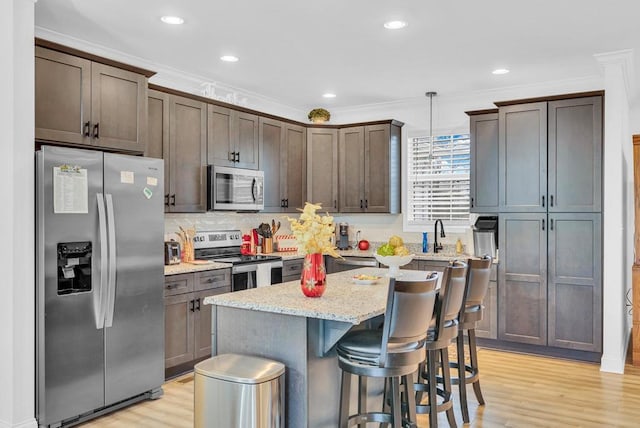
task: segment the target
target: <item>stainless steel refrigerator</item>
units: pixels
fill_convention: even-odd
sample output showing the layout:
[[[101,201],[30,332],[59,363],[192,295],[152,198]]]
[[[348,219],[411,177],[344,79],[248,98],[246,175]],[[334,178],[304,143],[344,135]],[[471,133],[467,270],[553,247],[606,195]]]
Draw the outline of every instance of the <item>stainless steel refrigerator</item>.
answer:
[[[36,237],[37,276],[36,281],[37,346],[36,373],[37,390],[36,403],[38,424],[44,426],[76,423],[140,399],[160,397],[164,378],[163,237],[164,233],[163,196],[163,160],[85,150],[44,146],[36,154]]]

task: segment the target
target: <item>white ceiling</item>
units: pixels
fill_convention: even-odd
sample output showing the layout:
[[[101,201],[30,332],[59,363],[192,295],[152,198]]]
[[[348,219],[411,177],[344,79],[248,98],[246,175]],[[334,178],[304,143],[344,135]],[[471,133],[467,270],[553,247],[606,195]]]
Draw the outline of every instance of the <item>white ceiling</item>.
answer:
[[[196,0],[41,0],[36,3],[36,27],[78,39],[196,76],[206,81],[217,82],[270,98],[293,108],[304,110],[320,106],[336,108],[394,101],[423,96],[426,90],[434,90],[443,95],[593,76],[600,73],[594,54],[634,48],[636,59],[640,56],[640,2],[636,0],[542,0],[534,1],[494,0],[395,0],[328,0],[323,1],[283,0],[268,1],[242,0],[228,1]],[[391,31],[383,28],[383,23],[391,19],[405,19],[409,25],[403,30]],[[164,15],[179,15],[186,21],[182,26],[169,26],[158,19]],[[231,53],[241,59],[236,63],[223,63],[218,57]],[[492,75],[490,71],[499,67],[509,68],[511,73],[501,76]],[[333,100],[322,99],[321,94],[330,91],[339,95]]]

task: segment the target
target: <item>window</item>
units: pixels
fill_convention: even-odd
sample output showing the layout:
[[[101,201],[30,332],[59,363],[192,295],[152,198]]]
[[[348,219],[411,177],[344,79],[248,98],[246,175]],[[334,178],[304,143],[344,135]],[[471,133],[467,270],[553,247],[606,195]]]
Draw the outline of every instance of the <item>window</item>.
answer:
[[[407,175],[406,225],[428,225],[439,218],[453,225],[467,226],[469,218],[470,174],[470,140],[468,134],[434,136],[432,143],[430,137],[410,138],[408,142],[407,159]]]

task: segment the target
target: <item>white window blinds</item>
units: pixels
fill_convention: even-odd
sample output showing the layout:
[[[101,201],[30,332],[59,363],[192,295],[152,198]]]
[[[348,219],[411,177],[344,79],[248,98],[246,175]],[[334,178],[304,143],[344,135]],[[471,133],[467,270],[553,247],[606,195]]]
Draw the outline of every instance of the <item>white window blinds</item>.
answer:
[[[430,137],[409,138],[408,151],[408,168],[407,223],[415,225],[427,224],[439,219],[467,225],[469,217],[470,163],[470,141],[468,133],[455,135],[434,136],[432,143]]]

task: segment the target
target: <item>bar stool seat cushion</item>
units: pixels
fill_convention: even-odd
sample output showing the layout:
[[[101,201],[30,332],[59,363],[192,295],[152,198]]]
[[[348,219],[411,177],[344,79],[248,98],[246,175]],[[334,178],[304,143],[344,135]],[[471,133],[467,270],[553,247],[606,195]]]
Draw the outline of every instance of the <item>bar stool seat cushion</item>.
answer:
[[[359,330],[350,332],[340,339],[337,347],[337,351],[340,356],[361,363],[367,363],[378,366],[381,352],[383,330],[375,330]],[[394,353],[405,353],[413,351],[422,347],[422,343],[417,341],[413,342],[395,344],[391,342],[388,343],[389,354],[389,358],[392,358]]]

